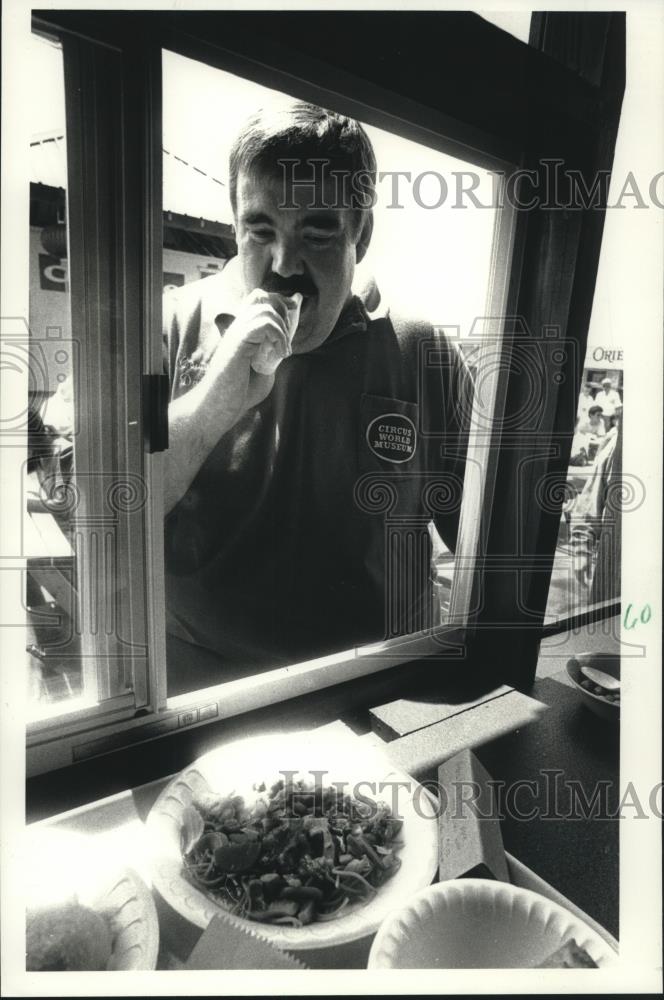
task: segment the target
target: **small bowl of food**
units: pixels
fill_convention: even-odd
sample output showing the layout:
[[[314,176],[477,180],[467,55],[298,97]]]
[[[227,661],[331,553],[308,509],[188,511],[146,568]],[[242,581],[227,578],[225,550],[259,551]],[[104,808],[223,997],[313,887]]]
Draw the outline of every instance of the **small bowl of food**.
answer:
[[[204,929],[220,912],[280,947],[295,951],[340,945],[373,934],[389,911],[433,880],[437,867],[437,827],[434,804],[418,783],[396,769],[381,755],[354,739],[328,739],[308,732],[244,739],[220,748],[198,759],[167,786],[151,810],[146,827],[152,857],[152,884],[167,903],[193,924]]]
[[[588,652],[576,654],[566,664],[567,674],[585,705],[596,715],[606,720],[617,722],[620,717],[620,655]]]
[[[381,926],[373,942],[368,963],[368,968],[429,969],[465,969],[603,967],[614,963],[617,957],[610,945],[595,931],[568,911],[535,892],[502,882],[483,879],[464,878],[437,883],[417,894],[402,908],[392,913]]]
[[[29,865],[26,891],[26,971],[105,971],[152,970],[156,967],[159,939],[157,913],[151,893],[136,871],[109,858],[108,854],[99,850],[93,838],[45,827],[31,828],[28,834]]]

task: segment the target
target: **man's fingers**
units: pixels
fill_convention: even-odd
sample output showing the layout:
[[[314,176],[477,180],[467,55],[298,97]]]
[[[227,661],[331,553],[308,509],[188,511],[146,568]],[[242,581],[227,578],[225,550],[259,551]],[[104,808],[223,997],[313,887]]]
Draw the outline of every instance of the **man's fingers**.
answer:
[[[283,296],[277,293],[266,293],[267,295],[269,304],[273,307],[285,324],[288,325],[288,306]]]
[[[237,331],[241,338],[249,343],[260,344],[267,338],[273,343],[278,343],[283,349],[285,354],[290,353],[290,348],[287,325],[285,321],[269,303],[254,303],[241,315],[237,317],[235,323]]]
[[[269,302],[261,302],[259,303],[254,303],[248,312],[247,316],[258,322],[262,319],[271,321],[279,324],[284,333],[287,334],[288,327],[287,312],[284,302],[281,303],[281,312],[277,309]]]
[[[263,326],[263,330],[272,345],[274,346],[286,357],[292,353],[288,336],[282,325],[278,324],[273,318],[269,317]]]
[[[283,296],[278,293],[272,292],[268,292],[262,289],[257,289],[248,297],[257,305],[264,305],[269,306],[274,309],[286,325],[288,321],[288,308]]]

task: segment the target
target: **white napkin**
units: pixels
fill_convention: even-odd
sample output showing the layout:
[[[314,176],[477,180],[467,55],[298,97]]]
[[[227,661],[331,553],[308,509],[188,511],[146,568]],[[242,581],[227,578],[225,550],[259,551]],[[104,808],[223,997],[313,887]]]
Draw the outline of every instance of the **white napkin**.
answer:
[[[251,363],[252,368],[259,374],[268,375],[273,375],[283,359],[270,341],[266,339],[260,347],[255,357]],[[282,296],[288,310],[287,316],[289,344],[292,343],[299,321],[303,297],[301,293],[294,293],[291,297]]]

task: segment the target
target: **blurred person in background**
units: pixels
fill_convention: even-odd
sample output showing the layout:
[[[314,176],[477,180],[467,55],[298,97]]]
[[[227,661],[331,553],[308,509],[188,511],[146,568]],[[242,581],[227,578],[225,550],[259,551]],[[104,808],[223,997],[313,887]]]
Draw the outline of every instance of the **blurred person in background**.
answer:
[[[589,408],[593,405],[594,401],[591,383],[586,381],[582,385],[581,393],[579,397],[577,412],[577,418],[581,419],[585,419],[588,413]]]
[[[614,417],[617,407],[622,407],[622,401],[620,395],[614,386],[612,381],[609,377],[605,377],[602,381],[602,388],[595,398],[595,403],[601,405],[605,429],[608,431],[612,424],[612,418]]]
[[[578,426],[578,433],[598,439],[604,438],[606,430],[603,418],[603,411],[601,406],[597,404],[593,404],[588,410],[585,418],[580,418]]]

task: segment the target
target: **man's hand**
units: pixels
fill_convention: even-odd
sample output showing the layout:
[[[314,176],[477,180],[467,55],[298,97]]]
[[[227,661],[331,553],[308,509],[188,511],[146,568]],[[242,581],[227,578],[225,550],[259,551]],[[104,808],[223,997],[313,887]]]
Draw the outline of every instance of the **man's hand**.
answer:
[[[252,370],[251,364],[265,341],[269,341],[283,359],[291,353],[287,322],[287,305],[280,295],[257,289],[248,295],[220,340],[201,381],[185,395],[172,402],[169,407],[169,448],[166,453],[165,508],[167,512],[182,498],[206,459],[221,437],[233,427],[248,409],[259,404],[268,396],[274,384],[274,375],[261,375]]]
[[[225,332],[216,351],[211,360],[204,381],[210,380],[223,401],[224,425],[223,433],[230,429],[247,410],[263,401],[272,389],[275,375],[267,376],[256,373],[251,366],[264,342],[268,341],[283,359],[291,354],[287,320],[287,307],[281,295],[256,289],[244,300],[237,315]]]

